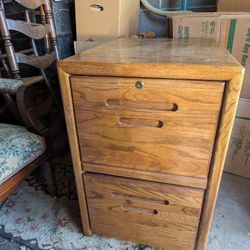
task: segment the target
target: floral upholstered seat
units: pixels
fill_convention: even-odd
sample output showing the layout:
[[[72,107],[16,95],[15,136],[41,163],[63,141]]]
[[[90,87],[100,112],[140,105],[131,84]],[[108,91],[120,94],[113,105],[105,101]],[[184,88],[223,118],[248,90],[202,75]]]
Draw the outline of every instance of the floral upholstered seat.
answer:
[[[3,89],[6,91],[9,90],[7,91],[13,92],[11,91],[15,92],[23,83],[21,80],[11,79],[3,78],[0,78],[0,90]]]
[[[44,138],[28,131],[25,127],[0,123],[0,185],[34,160],[45,152],[46,146]]]

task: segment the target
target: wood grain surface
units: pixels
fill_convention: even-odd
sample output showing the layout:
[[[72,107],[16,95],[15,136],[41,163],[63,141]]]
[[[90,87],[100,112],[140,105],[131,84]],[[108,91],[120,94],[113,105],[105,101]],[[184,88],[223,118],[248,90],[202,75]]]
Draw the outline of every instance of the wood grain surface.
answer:
[[[164,247],[168,246],[169,249],[193,249],[198,227],[203,195],[203,191],[200,190],[150,182],[92,174],[86,174],[84,178],[86,185],[86,190],[92,229],[94,233],[151,245],[157,247]]]
[[[74,104],[83,165],[88,163],[88,170],[92,171],[90,164],[117,167],[117,176],[120,168],[130,169],[132,174],[133,169],[145,171],[150,171],[152,176],[156,173],[172,174],[206,179],[209,167],[224,87],[223,82],[208,82],[150,79],[140,79],[144,84],[143,89],[136,89],[135,84],[139,79],[109,78],[99,77],[71,77]]]
[[[109,42],[66,59],[59,62],[60,67],[67,73],[78,75],[112,76],[165,78],[184,79],[221,80],[223,81],[232,79],[237,74],[241,73],[242,67],[226,50],[219,48],[215,42],[211,40],[201,39],[138,39],[119,39]]]
[[[208,237],[212,222],[213,215],[215,208],[220,185],[224,167],[225,160],[228,148],[232,130],[237,109],[242,84],[244,76],[244,69],[241,74],[235,76],[226,86],[220,118],[217,134],[209,176],[208,186],[204,200],[203,209],[196,249],[201,250],[205,249]]]
[[[62,93],[77,186],[84,231],[87,235],[94,233],[171,249],[189,249],[204,250],[211,225],[228,146],[235,116],[244,73],[243,67],[225,50],[218,47],[214,42],[196,39],[173,40],[161,39],[120,39],[100,46],[59,62]],[[136,88],[135,85],[137,81],[143,81],[143,88]]]
[[[85,235],[92,235],[89,218],[86,199],[85,194],[85,188],[84,183],[82,179],[81,157],[79,153],[79,146],[77,136],[76,125],[73,106],[71,89],[70,80],[70,76],[64,72],[58,66],[58,77],[59,75],[61,93],[63,97],[63,104],[66,121],[68,136],[69,134],[69,141],[73,165],[78,197],[81,215],[83,230]]]
[[[174,174],[166,174],[158,172],[154,172],[138,170],[135,169],[134,168],[132,172],[131,169],[127,168],[119,168],[119,172],[116,167],[115,167],[108,165],[90,164],[84,163],[84,170],[87,172],[106,174],[112,175],[113,176],[117,176],[119,173],[119,176],[126,177],[141,179],[143,180],[156,181],[160,183],[166,183],[184,186],[189,187],[204,189],[206,189],[207,185],[207,179],[201,178],[192,177],[176,175]]]
[[[6,20],[9,30],[14,30],[24,34],[25,35],[31,38],[36,39],[41,39],[45,37],[45,35],[49,33],[50,31],[50,26],[46,24],[45,25],[34,23],[29,23],[25,21],[16,20],[10,19],[6,19]]]
[[[20,63],[27,64],[40,69],[45,69],[49,67],[56,59],[56,55],[55,52],[51,52],[53,53],[42,55],[44,56],[37,56],[33,54],[31,55],[27,55],[19,53],[16,53],[16,59],[18,63]]]
[[[45,153],[44,153],[36,159],[19,171],[13,176],[8,179],[8,180],[1,184],[0,185],[0,202],[2,202],[6,200],[10,194],[12,194],[19,185],[29,176],[32,171],[39,167],[43,164],[48,160],[48,153],[47,149]]]
[[[28,9],[36,9],[42,5],[47,3],[48,0],[14,0],[17,2],[21,5],[27,8]]]

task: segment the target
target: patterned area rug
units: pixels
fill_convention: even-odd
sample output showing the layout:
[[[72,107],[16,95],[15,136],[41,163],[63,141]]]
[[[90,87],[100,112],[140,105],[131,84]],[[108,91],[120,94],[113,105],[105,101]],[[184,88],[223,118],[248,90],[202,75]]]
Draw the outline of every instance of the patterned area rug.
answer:
[[[76,250],[80,249],[93,250],[107,250],[111,249],[120,250],[142,250],[148,250],[152,248],[127,242],[97,236],[89,237],[83,236],[81,229],[81,225],[78,204],[74,182],[73,171],[70,159],[71,158],[67,157],[63,159],[55,159],[53,163],[56,177],[56,184],[58,188],[58,196],[54,198],[44,192],[45,187],[42,181],[40,181],[38,172],[35,177],[31,175],[20,187],[17,191],[13,194],[1,205],[0,216],[0,235],[4,237],[15,241],[34,250],[46,249],[47,250]]]
[[[118,250],[152,250],[152,248],[123,241],[96,236],[90,237],[82,236],[80,217],[72,167],[70,158],[67,157],[59,159],[54,159],[53,166],[55,171],[58,193],[56,199],[47,194],[46,195],[44,182],[38,172],[28,178],[15,193],[10,196],[3,204],[0,204],[0,236],[19,243],[23,246],[36,250]],[[228,174],[224,174],[223,179],[212,228],[208,242],[207,250],[250,250],[250,215],[249,211],[250,199],[250,195],[249,191],[250,185],[250,180]]]

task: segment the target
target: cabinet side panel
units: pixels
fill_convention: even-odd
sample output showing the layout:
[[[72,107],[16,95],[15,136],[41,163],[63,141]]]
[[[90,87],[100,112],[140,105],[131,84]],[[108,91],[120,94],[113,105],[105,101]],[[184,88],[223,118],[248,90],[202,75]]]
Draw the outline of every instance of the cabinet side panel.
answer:
[[[230,81],[226,84],[224,98],[221,113],[217,134],[211,166],[208,183],[208,188],[205,195],[203,206],[202,214],[196,248],[201,250],[205,249],[208,236],[212,221],[213,215],[215,208],[217,198],[222,175],[227,151],[230,139],[232,129],[239,99],[240,93],[241,88],[244,75],[244,69],[242,73],[236,76]]]
[[[66,122],[68,135],[69,139],[71,153],[73,164],[75,178],[79,203],[84,233],[86,235],[92,235],[89,218],[87,205],[86,200],[84,183],[82,177],[81,161],[77,135],[75,119],[74,110],[72,102],[72,97],[70,79],[70,75],[66,73],[58,66],[58,73],[60,82],[60,86],[63,103]]]

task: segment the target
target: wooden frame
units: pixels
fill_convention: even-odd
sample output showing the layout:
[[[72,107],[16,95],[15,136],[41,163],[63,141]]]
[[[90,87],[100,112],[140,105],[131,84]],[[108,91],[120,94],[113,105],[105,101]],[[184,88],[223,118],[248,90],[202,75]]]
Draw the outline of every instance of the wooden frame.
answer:
[[[6,181],[1,185],[0,186],[0,201],[2,201],[6,199],[29,175],[30,173],[42,164],[48,160],[48,153],[46,152],[44,153],[36,159],[26,166],[16,174]]]
[[[81,168],[81,159],[79,147],[77,139],[76,123],[75,120],[71,89],[70,82],[70,75],[65,72],[58,66],[58,71],[61,89],[61,93],[63,97],[63,103],[66,120],[67,130],[69,135],[69,139],[70,147],[72,158],[76,184],[81,216],[83,224],[84,233],[89,236],[92,235],[90,223],[88,214],[88,210],[86,200],[85,188],[83,182],[82,176],[83,172]],[[81,192],[82,189],[85,192]]]
[[[25,11],[26,21],[22,21],[9,19],[6,19],[3,1],[1,0],[0,3],[0,26],[1,34],[9,64],[10,70],[11,75],[16,79],[21,79],[20,71],[18,63],[24,63],[40,69],[46,83],[48,85],[48,80],[46,75],[44,69],[49,67],[55,60],[59,60],[58,44],[51,4],[50,0],[43,1],[41,0],[33,1],[22,0],[16,1],[20,4],[27,8]],[[23,53],[16,53],[12,43],[11,38],[10,30],[14,30],[24,34],[30,38],[32,43],[32,48],[35,55],[28,56]],[[40,7],[40,10],[42,22],[41,24],[31,22],[29,14],[28,9],[36,8]],[[35,39],[42,39],[43,37],[45,40],[45,48],[46,54],[43,56],[39,56],[35,42]],[[51,39],[52,46],[49,45]],[[53,47],[53,53],[51,47]],[[51,48],[49,50],[48,46]]]
[[[53,102],[51,98],[48,98],[41,103],[38,107],[35,107],[29,92],[30,88],[28,88],[36,83],[33,82],[27,85],[23,84],[15,92],[17,99],[17,106],[19,111],[22,115],[21,118],[27,129],[39,135],[44,137],[46,144],[46,149],[44,153],[38,157],[9,179],[3,183],[0,187],[0,201],[6,199],[21,183],[34,169],[42,165],[43,171],[48,173],[44,174],[48,185],[48,191],[53,195],[55,194],[54,177],[52,172],[50,168],[50,162],[53,150],[51,138],[51,134],[61,121],[60,119],[50,121],[49,125],[44,125],[40,120],[40,118],[46,116],[50,116],[51,111],[53,108]],[[1,89],[0,92],[1,93],[13,94],[13,91],[6,88],[7,89]]]
[[[236,75],[229,81],[227,83],[225,91],[224,98],[221,110],[219,126],[218,125],[217,138],[216,143],[214,149],[213,157],[210,169],[208,187],[205,195],[201,220],[199,230],[197,242],[197,249],[205,249],[208,236],[211,226],[217,198],[221,180],[228,147],[233,126],[234,121],[236,114],[241,87],[243,81],[244,75],[244,68],[241,73]]]
[[[51,84],[51,82],[47,75],[45,69],[51,66],[55,61],[59,60],[58,43],[52,9],[50,0],[38,0],[34,1],[20,0],[15,1],[28,9],[25,9],[25,15],[26,21],[7,19],[5,14],[4,4],[2,0],[0,2],[0,31],[6,54],[1,54],[2,63],[5,67],[4,68],[8,75],[7,77],[21,80],[26,84],[27,81],[38,82],[44,81],[52,96],[58,110],[61,112],[60,106]],[[13,45],[10,31],[13,30],[23,34],[29,37],[32,45],[32,49],[16,52]],[[33,76],[26,78],[22,78],[19,66],[19,63],[27,64],[40,70],[41,76]],[[14,99],[10,94],[3,94],[7,107],[11,112],[19,123],[21,123],[21,118],[19,112],[18,114],[17,106]],[[32,23],[29,10],[39,8],[40,9],[41,23]],[[35,41],[37,39],[44,39],[44,48],[45,54],[41,56],[39,55],[37,45]],[[6,57],[8,61],[7,65],[4,60]]]
[[[229,55],[225,55],[231,63],[227,63],[227,65],[211,65],[192,63],[185,65],[173,62],[168,63],[167,71],[165,64],[157,63],[157,70],[151,70],[154,64],[147,62],[141,63],[125,62],[120,64],[111,62],[100,63],[98,56],[92,58],[87,55],[91,55],[91,51],[87,51],[85,55],[80,54],[58,63],[58,70],[65,114],[72,156],[82,218],[84,232],[87,236],[92,234],[89,219],[85,192],[79,192],[84,189],[84,181],[82,178],[83,172],[81,164],[81,158],[79,149],[76,120],[75,119],[70,78],[71,75],[119,76],[142,77],[147,77],[183,79],[210,80],[222,81],[226,83],[217,132],[210,169],[207,188],[204,199],[201,218],[196,245],[196,249],[201,250],[205,249],[214,211],[225,160],[240,94],[241,87],[244,75],[244,68],[233,58]],[[111,42],[99,47],[94,50],[96,56],[100,51],[109,51],[115,44]]]

